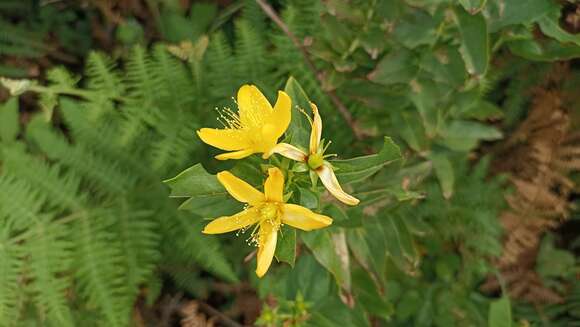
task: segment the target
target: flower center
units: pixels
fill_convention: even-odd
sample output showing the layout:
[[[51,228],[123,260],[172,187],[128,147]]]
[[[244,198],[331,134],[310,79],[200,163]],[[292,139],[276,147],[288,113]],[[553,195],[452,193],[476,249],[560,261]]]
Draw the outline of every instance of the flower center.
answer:
[[[278,205],[274,203],[266,203],[260,207],[260,216],[261,220],[268,220],[272,222],[274,222],[278,220]]]
[[[308,158],[308,165],[311,169],[315,170],[323,165],[324,158],[322,153],[314,153],[316,154],[311,154]]]

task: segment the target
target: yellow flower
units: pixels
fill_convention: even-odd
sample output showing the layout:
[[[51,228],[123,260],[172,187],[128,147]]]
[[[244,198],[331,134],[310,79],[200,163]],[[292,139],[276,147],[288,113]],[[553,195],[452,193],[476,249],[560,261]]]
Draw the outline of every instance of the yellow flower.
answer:
[[[255,85],[243,85],[239,90],[237,95],[238,113],[234,113],[229,109],[220,116],[225,129],[203,128],[196,132],[203,142],[220,149],[227,151],[234,151],[215,156],[218,160],[241,159],[256,153],[269,153],[276,144],[278,139],[287,130],[291,117],[291,98],[284,92],[279,90],[277,100],[273,108],[265,97]]]
[[[285,224],[303,230],[308,231],[329,226],[332,222],[331,217],[317,214],[306,208],[295,204],[284,203],[283,197],[284,183],[284,176],[278,168],[269,168],[269,175],[264,184],[264,194],[226,170],[217,174],[218,179],[232,197],[239,201],[247,204],[248,208],[232,216],[226,216],[215,219],[204,228],[203,233],[210,234],[219,234],[247,228],[251,225],[255,225],[252,232],[251,240],[257,243],[258,247],[256,275],[261,278],[267,271],[273,258],[277,240],[278,231],[281,225]]]
[[[328,191],[335,197],[342,202],[349,205],[357,205],[360,201],[356,198],[346,193],[340,185],[335,175],[331,164],[324,159],[330,155],[323,155],[326,149],[321,142],[322,126],[322,121],[318,111],[317,107],[314,103],[310,103],[312,110],[314,114],[310,138],[309,151],[308,153],[292,145],[285,143],[280,143],[275,146],[268,155],[277,153],[283,156],[306,164],[310,169],[316,173]]]

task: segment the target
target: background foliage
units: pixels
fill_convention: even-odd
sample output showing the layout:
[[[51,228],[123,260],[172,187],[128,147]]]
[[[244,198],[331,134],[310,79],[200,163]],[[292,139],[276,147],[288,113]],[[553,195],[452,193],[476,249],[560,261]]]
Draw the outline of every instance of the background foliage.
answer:
[[[575,326],[580,321],[578,191],[580,160],[579,108],[580,4],[572,0],[531,0],[524,2],[499,0],[311,1],[302,0],[258,1],[9,1],[0,2],[0,74],[2,78],[0,122],[0,326],[193,326],[199,322],[225,325],[304,326]],[[237,162],[218,162],[212,158],[218,151],[201,143],[193,132],[203,126],[217,126],[215,108],[235,106],[231,98],[243,83],[255,83],[272,101],[278,89],[286,90],[298,107],[307,108],[307,99],[317,103],[324,121],[324,137],[333,140],[330,149],[342,159],[377,153],[373,157],[337,163],[339,180],[362,201],[359,207],[346,208],[299,183],[293,187],[292,201],[334,217],[330,228],[304,234],[283,230],[284,240],[271,271],[260,281],[253,275],[253,248],[245,245],[245,235],[207,236],[200,233],[205,220],[239,208],[212,179],[215,172],[228,168],[257,186],[262,180],[261,159],[253,157]],[[188,167],[181,179],[168,180]],[[292,122],[296,135],[306,132]]]

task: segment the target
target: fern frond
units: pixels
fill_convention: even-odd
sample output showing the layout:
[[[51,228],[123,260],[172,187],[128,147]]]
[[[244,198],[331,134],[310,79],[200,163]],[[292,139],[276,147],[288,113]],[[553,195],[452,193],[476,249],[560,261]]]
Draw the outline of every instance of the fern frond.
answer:
[[[58,165],[54,165],[50,166],[43,161],[25,153],[20,149],[15,147],[11,148],[4,148],[2,153],[4,168],[7,173],[23,180],[30,185],[34,185],[44,195],[44,199],[52,208],[76,210],[87,206],[87,198],[84,194],[80,192],[80,178],[71,172],[64,173],[62,168]]]
[[[127,173],[116,163],[107,160],[80,145],[72,145],[65,140],[63,136],[56,133],[50,130],[48,125],[37,119],[31,122],[28,126],[28,133],[32,138],[51,159],[57,160],[66,166],[84,176],[95,189],[98,193],[116,195],[121,194],[130,189],[135,182],[135,176]]]
[[[125,269],[124,276],[126,288],[131,296],[131,301],[135,300],[139,290],[139,286],[150,278],[160,257],[159,247],[160,235],[157,233],[158,227],[157,221],[151,216],[151,212],[135,212],[129,211],[129,207],[123,206],[115,213],[116,223],[112,226],[119,243],[122,255],[122,262]]]
[[[0,222],[5,226],[11,226],[16,231],[22,231],[31,227],[37,218],[37,214],[41,209],[44,203],[38,194],[32,190],[32,188],[24,183],[6,175],[0,177],[0,209]]]
[[[166,233],[167,241],[167,248],[165,256],[176,258],[175,254],[178,253],[178,261],[185,262],[192,261],[196,262],[205,269],[228,281],[233,282],[239,280],[219,247],[219,243],[209,238],[203,238],[201,233],[203,222],[200,218],[192,220],[184,215],[179,213],[171,217],[171,225],[165,227],[169,228]]]
[[[151,65],[154,75],[158,76],[160,83],[158,87],[164,89],[159,92],[159,101],[170,104],[171,108],[162,107],[162,112],[169,114],[168,111],[175,111],[180,109],[184,109],[191,105],[195,100],[194,88],[192,86],[193,83],[183,64],[168,52],[166,46],[162,45],[156,45],[153,50],[153,59]]]
[[[209,79],[210,87],[208,88],[211,98],[216,101],[224,101],[224,95],[233,95],[238,84],[236,75],[232,76],[232,74],[235,70],[235,59],[233,56],[233,52],[229,43],[223,32],[220,31],[212,35],[207,52],[207,69],[211,77]]]
[[[237,20],[235,24],[236,39],[235,44],[236,71],[237,75],[243,78],[245,82],[251,82],[263,87],[272,84],[262,80],[269,75],[270,63],[267,59],[266,46],[265,42],[262,36],[251,26],[249,22],[242,20]],[[269,93],[267,89],[265,94]]]
[[[69,236],[70,231],[64,224],[51,224],[47,216],[40,216],[29,231],[30,236],[25,241],[24,249],[28,260],[27,268],[31,280],[28,286],[32,292],[41,319],[48,321],[55,325],[62,326],[74,326],[68,302],[66,298],[66,293],[71,285],[71,280],[66,274],[72,261],[71,244]]]
[[[124,94],[125,88],[122,79],[115,70],[116,64],[108,57],[102,53],[92,52],[88,56],[85,71],[85,73],[88,77],[87,88],[94,91],[99,97],[103,97],[107,99],[112,99],[120,97]]]
[[[162,82],[155,72],[151,58],[144,48],[137,46],[132,50],[126,65],[126,78],[125,82],[127,86],[128,97],[133,101],[145,105],[144,110],[156,103],[156,99],[167,96],[159,86]]]
[[[0,326],[14,326],[20,313],[21,291],[20,278],[22,267],[22,257],[21,246],[10,242],[9,235],[11,230],[10,226],[2,221],[0,231],[0,276],[2,276],[0,279]]]
[[[76,269],[75,274],[78,281],[78,291],[90,306],[96,306],[104,317],[108,326],[127,326],[132,303],[128,295],[130,294],[125,283],[124,270],[119,268],[123,266],[121,250],[114,234],[109,230],[114,223],[114,215],[109,212],[82,212],[77,220],[73,223],[73,227],[76,232],[74,241],[76,256],[74,263]]]

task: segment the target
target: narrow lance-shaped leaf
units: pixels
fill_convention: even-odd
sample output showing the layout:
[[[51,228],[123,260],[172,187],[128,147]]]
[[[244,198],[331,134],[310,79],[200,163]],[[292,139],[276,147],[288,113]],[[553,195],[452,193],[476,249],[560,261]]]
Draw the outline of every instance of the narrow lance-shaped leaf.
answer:
[[[331,161],[332,165],[336,169],[335,173],[340,182],[344,184],[350,183],[362,180],[374,174],[386,165],[402,158],[400,149],[393,141],[390,137],[385,137],[383,147],[379,153],[345,160],[337,160]]]
[[[447,200],[453,195],[454,179],[455,179],[452,165],[448,157],[440,153],[432,153],[430,157],[436,175],[442,190],[443,195]]]
[[[216,217],[222,215],[231,214],[240,209],[240,203],[231,198],[223,186],[218,181],[216,176],[207,173],[201,164],[197,164],[180,173],[175,177],[164,181],[171,189],[170,197],[181,198],[187,198],[187,200],[181,204],[180,209],[190,211],[198,215],[206,217]]]
[[[460,51],[465,62],[468,72],[473,75],[484,75],[486,72],[488,67],[490,54],[489,45],[489,37],[486,19],[485,18],[482,13],[471,15],[461,8],[456,8],[455,13],[462,40]]]
[[[308,148],[310,133],[310,125],[305,115],[306,114],[311,115],[310,108],[310,100],[306,93],[298,82],[291,76],[287,81],[284,90],[292,99],[291,122],[287,131],[286,134],[290,136],[292,141],[292,144],[300,146],[306,149]]]

